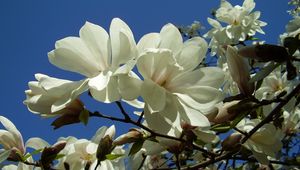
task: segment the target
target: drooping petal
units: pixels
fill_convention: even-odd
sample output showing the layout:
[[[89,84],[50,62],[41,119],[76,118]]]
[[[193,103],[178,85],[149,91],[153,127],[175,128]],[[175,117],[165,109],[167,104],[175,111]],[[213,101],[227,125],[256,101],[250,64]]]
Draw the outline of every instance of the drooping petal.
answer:
[[[85,43],[92,54],[94,62],[96,63],[98,68],[102,70],[106,70],[108,67],[111,61],[111,46],[109,36],[107,32],[101,27],[92,23],[88,22],[86,22],[84,26],[80,29],[80,37],[84,42]]]
[[[141,95],[146,103],[150,106],[153,111],[160,111],[165,107],[166,101],[166,90],[162,87],[158,85],[151,80],[147,79],[145,79],[143,85],[142,83],[141,91]]]
[[[48,53],[48,56],[50,63],[62,69],[78,73],[88,77],[92,77],[101,70],[99,66],[95,60],[95,58],[86,45],[83,41],[83,40],[77,37],[68,37],[61,40],[57,41],[55,45],[56,49]]]
[[[119,91],[123,99],[127,100],[131,100],[129,101],[136,99],[141,93],[141,91],[142,81],[138,78],[127,75],[119,75],[118,77]]]

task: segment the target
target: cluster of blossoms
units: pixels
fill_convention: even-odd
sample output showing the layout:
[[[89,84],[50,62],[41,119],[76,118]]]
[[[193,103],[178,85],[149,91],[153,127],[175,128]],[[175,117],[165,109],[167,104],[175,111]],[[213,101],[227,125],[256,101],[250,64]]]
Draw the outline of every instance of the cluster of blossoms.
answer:
[[[79,37],[67,37],[56,42],[55,49],[48,53],[49,62],[64,70],[78,73],[84,76],[82,80],[74,81],[52,77],[40,73],[35,75],[36,81],[29,82],[24,103],[30,111],[46,118],[55,117],[54,128],[59,128],[65,125],[81,122],[86,123],[88,118],[94,116],[132,124],[140,128],[130,129],[128,133],[115,138],[115,127],[101,127],[90,140],[71,137],[58,139],[57,143],[51,145],[39,138],[31,138],[24,144],[21,134],[9,120],[1,116],[0,121],[7,130],[0,130],[0,144],[4,147],[0,151],[0,159],[21,162],[17,165],[6,165],[3,169],[126,169],[152,169],[173,167],[165,162],[176,164],[177,168],[194,163],[205,163],[229,153],[240,154],[245,160],[254,158],[263,166],[278,158],[278,154],[283,146],[281,141],[298,132],[300,117],[297,95],[290,97],[286,93],[299,93],[299,78],[296,73],[292,81],[287,70],[293,64],[289,57],[284,62],[277,59],[261,59],[269,54],[269,48],[282,50],[288,54],[287,49],[272,45],[268,46],[260,45],[241,47],[245,40],[250,40],[257,32],[264,33],[261,28],[267,24],[258,20],[260,12],[252,12],[255,6],[254,0],[245,0],[242,6],[232,6],[229,2],[222,0],[220,7],[215,14],[216,20],[208,17],[208,23],[214,27],[203,36],[210,39],[209,46],[205,39],[198,36],[191,36],[185,41],[178,28],[171,24],[164,25],[159,33],[150,33],[145,35],[136,43],[132,31],[119,17],[112,20],[108,33],[101,27],[87,21],[80,30]],[[79,96],[87,91],[92,98],[102,103],[117,103],[125,119],[89,111]],[[287,32],[283,39],[287,37],[299,38],[299,18],[296,18],[287,25]],[[263,69],[250,73],[249,57],[272,67],[271,71],[267,72]],[[204,62],[209,48],[211,54],[219,57],[217,67],[205,67],[200,64]],[[139,118],[136,122],[122,107],[123,102],[135,107],[139,114]],[[41,160],[34,162],[32,154],[26,152],[26,148],[31,148],[41,154]],[[219,133],[225,133],[226,137],[219,138]],[[124,161],[127,154],[131,157],[129,161]],[[218,165],[213,162],[210,168],[214,168]],[[278,113],[273,112],[280,106]],[[294,52],[300,50],[300,44]],[[281,63],[288,62],[286,67]],[[286,102],[283,107],[280,102]],[[221,22],[227,24],[222,27]]]

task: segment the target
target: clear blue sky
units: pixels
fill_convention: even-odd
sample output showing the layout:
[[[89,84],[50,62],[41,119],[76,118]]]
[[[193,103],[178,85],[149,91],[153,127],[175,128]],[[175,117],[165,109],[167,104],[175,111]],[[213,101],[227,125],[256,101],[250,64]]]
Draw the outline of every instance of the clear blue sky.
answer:
[[[25,98],[24,90],[28,89],[27,82],[34,79],[34,73],[43,73],[51,76],[73,80],[79,80],[81,77],[79,75],[61,70],[52,65],[48,61],[47,52],[53,49],[55,41],[68,36],[78,36],[78,32],[82,25],[87,21],[100,25],[107,30],[113,17],[118,17],[125,21],[131,28],[135,36],[136,42],[144,33],[154,32],[158,32],[163,25],[170,22],[179,25],[187,25],[191,23],[195,20],[198,20],[206,26],[206,31],[210,28],[205,19],[210,16],[210,12],[212,8],[217,8],[219,4],[219,0],[210,0],[206,1],[198,0],[181,1],[175,0],[111,0],[107,1],[91,0],[53,0],[49,1],[31,0],[22,1],[12,0],[0,0],[0,31],[1,35],[0,40],[0,58],[1,56],[0,69],[1,80],[0,87],[1,91],[0,104],[0,114],[8,118],[13,121],[22,134],[25,141],[30,137],[34,137],[38,136],[52,143],[60,136],[67,136],[72,135],[81,138],[81,137],[90,138],[98,128],[103,125],[111,125],[113,122],[107,120],[103,121],[93,118],[87,127],[81,125],[67,126],[54,131],[50,125],[53,120],[43,119],[29,112],[26,107],[22,102]],[[286,0],[256,0],[256,10],[262,11],[261,20],[265,21],[269,24],[262,29],[268,34],[260,37],[270,43],[277,44],[278,35],[284,32],[286,24],[291,17],[286,13],[288,6]],[[117,115],[118,111],[116,107],[87,100],[88,108],[92,108],[108,114]],[[126,131],[128,126],[118,125],[117,128],[118,134]],[[241,4],[243,0],[230,0],[232,4]]]

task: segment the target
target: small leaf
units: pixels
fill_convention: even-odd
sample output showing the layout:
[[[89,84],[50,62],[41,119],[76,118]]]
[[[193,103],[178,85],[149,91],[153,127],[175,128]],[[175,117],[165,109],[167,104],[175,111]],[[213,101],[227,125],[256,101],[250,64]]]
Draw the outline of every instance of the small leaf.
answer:
[[[0,163],[4,162],[6,160],[8,160],[6,159],[10,156],[11,150],[6,150],[0,154]]]
[[[114,160],[120,157],[124,156],[124,154],[108,154],[107,156],[106,154],[106,159],[110,160]]]
[[[218,132],[224,133],[230,130],[231,129],[230,124],[226,122],[226,123],[219,124],[212,126],[211,130]]]
[[[66,155],[64,154],[57,154],[55,158],[55,160],[57,160],[64,157]]]
[[[140,140],[136,142],[132,145],[132,146],[128,155],[130,156],[135,154],[136,153],[140,150],[141,150],[142,146],[143,146],[144,140]]]
[[[270,63],[265,67],[261,68],[263,69],[254,75],[256,76],[254,76],[250,79],[249,83],[251,83],[262,80],[263,79],[267,76],[276,68],[280,65],[280,63],[276,63],[272,62]]]
[[[89,111],[85,109],[82,111],[81,112],[79,118],[80,121],[85,125],[87,125],[89,120]]]

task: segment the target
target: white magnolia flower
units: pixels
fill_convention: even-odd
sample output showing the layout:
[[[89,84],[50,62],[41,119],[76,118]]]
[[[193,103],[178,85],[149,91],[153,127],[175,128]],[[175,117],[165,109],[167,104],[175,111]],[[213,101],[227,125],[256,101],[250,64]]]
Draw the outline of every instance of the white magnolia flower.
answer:
[[[81,74],[87,77],[89,89],[93,97],[97,100],[104,102],[112,102],[120,99],[120,95],[117,89],[118,85],[118,77],[115,75],[122,74],[133,74],[132,76],[136,76],[130,71],[135,63],[131,60],[137,57],[137,53],[135,41],[132,33],[129,27],[121,20],[117,18],[114,18],[111,23],[110,28],[110,35],[100,26],[87,22],[85,24],[80,30],[79,37],[68,37],[60,40],[55,43],[55,49],[48,53],[49,61],[56,66],[62,69],[67,70]]]
[[[36,81],[32,81],[28,83],[29,89],[25,91],[27,97],[24,102],[27,106],[30,111],[34,113],[40,114],[46,117],[53,116],[57,114],[79,112],[83,110],[83,105],[78,98],[80,94],[87,90],[87,81],[84,80],[75,82],[67,80],[50,77],[46,75],[40,74],[35,74]]]
[[[17,153],[23,155],[25,154],[25,148],[22,136],[18,129],[15,126],[12,122],[3,116],[0,116],[0,122],[4,127],[7,130],[1,129],[0,130],[0,144],[3,148],[4,149],[0,149],[0,153],[4,151],[5,150],[11,150],[10,158],[14,159],[15,157],[16,159],[18,158]]]
[[[243,145],[247,148],[252,151],[253,155],[260,163],[264,164],[268,164],[268,161],[267,156],[269,156],[275,158],[276,154],[282,147],[281,139],[283,138],[283,134],[281,130],[276,128],[273,124],[269,123],[264,125],[251,136]],[[237,125],[238,129],[242,131],[249,132],[261,121],[257,119],[248,120],[244,119]]]
[[[239,43],[237,42],[246,40],[247,36],[254,36],[256,32],[264,34],[264,33],[261,27],[267,24],[257,19],[261,16],[259,11],[252,12],[255,6],[254,0],[245,0],[242,6],[237,5],[233,6],[228,2],[226,0],[222,0],[220,7],[216,12],[216,20],[208,17],[208,22],[213,28],[207,33],[204,36],[212,39],[209,45],[211,49],[212,55],[216,54],[220,46],[234,44]],[[223,23],[227,24],[224,28],[219,21],[223,22]]]
[[[150,33],[143,36],[138,43],[137,48],[140,54],[144,53],[146,49],[153,48],[165,49],[169,49],[174,57],[179,66],[183,69],[187,70],[191,70],[195,69],[204,58],[207,51],[207,44],[205,40],[199,37],[194,37],[184,42],[182,37],[177,27],[169,23],[162,27],[160,33]]]
[[[289,134],[298,133],[300,130],[299,131],[300,123],[300,109],[297,107],[293,109],[295,110],[289,111],[291,112],[285,111],[283,112],[284,122],[283,120],[283,125],[282,129],[284,133]]]
[[[70,165],[70,169],[73,169],[84,170],[87,164],[89,164],[91,170],[93,169],[94,170],[97,163],[96,152],[101,139],[107,135],[108,135],[112,138],[114,137],[115,133],[115,128],[116,127],[112,126],[110,128],[104,127],[99,128],[96,133],[91,140],[81,139],[77,140],[76,138],[72,138],[60,139],[60,141],[65,140],[67,143],[66,147],[59,153],[63,154],[67,155],[66,156],[59,160],[59,162],[57,166],[58,169],[64,169],[64,163],[68,163]],[[124,162],[122,158],[117,158],[119,159],[111,160],[107,160],[101,161],[100,167],[99,165],[97,169],[98,170],[104,170],[108,169],[113,170],[113,169],[120,170],[126,169],[125,168]],[[112,152],[112,154],[124,154],[124,150],[120,147],[116,147]]]
[[[138,69],[144,79],[144,80],[141,86],[141,95],[150,111],[151,112],[158,112],[169,119],[172,120],[178,116],[175,115],[180,114],[181,119],[188,123],[190,123],[194,126],[209,126],[209,122],[203,114],[210,109],[216,103],[220,101],[223,97],[221,93],[218,89],[223,82],[223,74],[221,69],[209,67],[186,71],[180,69],[171,51],[164,49],[153,49],[148,51],[138,59],[137,64]],[[189,61],[194,63],[194,60]]]
[[[255,94],[258,99],[266,99],[268,100],[273,98],[278,95],[284,91],[285,91],[288,93],[292,91],[292,90],[299,80],[297,80],[291,81],[287,80],[287,72],[282,73],[280,69],[281,68],[279,68],[270,73],[266,78],[265,77],[261,86],[256,92],[256,94]]]

